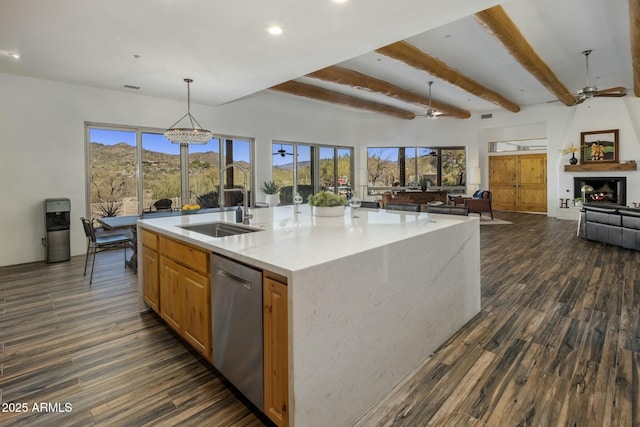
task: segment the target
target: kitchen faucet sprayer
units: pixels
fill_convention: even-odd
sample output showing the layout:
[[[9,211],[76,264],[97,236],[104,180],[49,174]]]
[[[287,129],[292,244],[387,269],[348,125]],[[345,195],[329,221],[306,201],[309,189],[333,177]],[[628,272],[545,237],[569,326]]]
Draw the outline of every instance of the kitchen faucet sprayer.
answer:
[[[250,215],[247,194],[247,185],[248,173],[246,169],[240,165],[236,163],[230,163],[223,168],[222,173],[223,171],[222,184],[222,189],[223,193],[229,191],[241,191],[243,194],[243,205],[244,215],[243,224],[249,224],[249,220],[253,217],[251,213]],[[233,167],[239,169],[243,175],[243,186],[241,190],[234,188],[228,189],[224,188],[224,171]]]

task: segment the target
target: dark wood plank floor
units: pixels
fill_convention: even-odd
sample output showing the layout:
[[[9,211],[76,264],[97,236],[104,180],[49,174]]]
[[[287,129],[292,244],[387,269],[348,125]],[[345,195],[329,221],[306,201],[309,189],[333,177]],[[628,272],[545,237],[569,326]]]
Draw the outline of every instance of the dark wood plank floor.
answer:
[[[626,426],[639,425],[640,337],[640,253],[583,241],[575,236],[576,223],[539,216],[500,212],[497,216],[515,223],[507,226],[481,226],[482,286],[482,312],[438,350],[415,374],[361,420],[360,426],[523,426],[527,425]],[[156,316],[137,312],[136,275],[122,268],[122,252],[99,253],[92,287],[82,276],[84,257],[75,257],[69,262],[48,265],[39,263],[0,268],[0,401],[28,404],[28,413],[0,412],[0,425],[154,425],[260,426],[268,421],[232,390],[219,374],[171,333]],[[58,403],[59,412],[33,413],[33,404]],[[64,412],[64,403],[71,403],[72,412]]]
[[[140,426],[144,425],[163,426],[188,425],[225,426],[264,426],[269,421],[235,393],[218,373],[170,332],[161,320],[153,314],[138,312],[136,276],[129,268],[125,270],[121,251],[98,253],[92,287],[83,276],[84,256],[74,257],[68,262],[54,264],[36,263],[0,268],[0,398],[4,406],[0,407],[0,425],[51,426],[78,425]],[[33,411],[33,404],[54,404],[46,413]],[[27,403],[27,413],[19,413],[9,403]],[[66,412],[65,403],[71,404],[70,411]]]
[[[640,367],[640,253],[576,238],[576,222],[558,220],[542,216],[499,212],[497,217],[514,222],[513,226],[481,226],[482,311],[444,345],[405,382],[360,421],[362,426],[640,426],[640,399],[639,395]]]

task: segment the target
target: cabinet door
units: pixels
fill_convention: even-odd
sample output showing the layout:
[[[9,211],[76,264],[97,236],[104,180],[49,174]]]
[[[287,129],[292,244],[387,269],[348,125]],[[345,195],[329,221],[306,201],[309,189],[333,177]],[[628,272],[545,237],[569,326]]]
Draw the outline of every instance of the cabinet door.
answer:
[[[288,426],[288,339],[287,286],[266,276],[263,282],[263,301],[264,355],[264,413],[280,427]]]
[[[182,272],[183,304],[183,336],[194,348],[207,358],[211,360],[211,317],[210,284],[208,278],[184,267]]]
[[[159,261],[157,252],[147,247],[143,246],[142,251],[142,274],[143,296],[144,300],[152,310],[159,314]]]
[[[181,327],[182,317],[182,308],[181,273],[182,267],[176,263],[163,256],[160,259],[160,315],[173,329],[179,332]]]

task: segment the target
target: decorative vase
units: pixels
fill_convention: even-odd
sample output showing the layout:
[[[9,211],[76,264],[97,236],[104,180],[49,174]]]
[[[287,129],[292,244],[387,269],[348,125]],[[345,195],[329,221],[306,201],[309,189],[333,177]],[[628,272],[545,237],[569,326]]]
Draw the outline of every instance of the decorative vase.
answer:
[[[312,206],[312,213],[314,216],[325,217],[335,217],[344,216],[345,206],[336,206],[326,207]]]
[[[267,194],[265,198],[265,202],[270,206],[268,207],[273,207],[278,206],[278,194]]]
[[[578,163],[578,159],[575,157],[575,153],[572,153],[572,156],[569,161],[571,165],[574,165]]]

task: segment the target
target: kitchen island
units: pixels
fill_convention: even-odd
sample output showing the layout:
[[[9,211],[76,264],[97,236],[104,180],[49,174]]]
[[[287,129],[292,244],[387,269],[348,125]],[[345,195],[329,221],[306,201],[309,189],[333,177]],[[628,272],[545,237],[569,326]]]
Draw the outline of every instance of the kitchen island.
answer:
[[[283,278],[286,283],[286,349],[278,349],[286,354],[288,392],[285,424],[299,426],[349,426],[357,420],[480,310],[480,269],[479,222],[477,218],[392,211],[360,209],[354,219],[347,207],[344,216],[332,218],[311,216],[311,207],[304,205],[297,208],[290,206],[254,210],[249,227],[261,231],[216,238],[180,227],[219,221],[234,223],[234,211],[152,219],[139,221],[138,228],[210,253],[218,254]],[[143,262],[140,277],[141,294],[145,275]],[[145,250],[141,240],[138,251]]]

